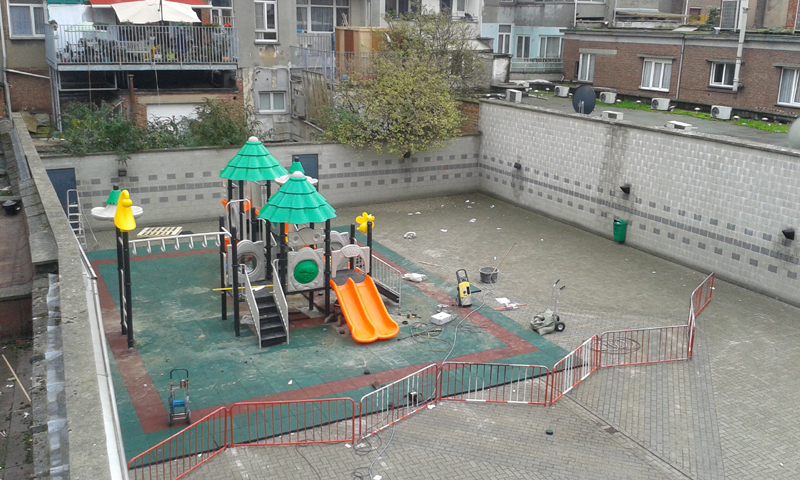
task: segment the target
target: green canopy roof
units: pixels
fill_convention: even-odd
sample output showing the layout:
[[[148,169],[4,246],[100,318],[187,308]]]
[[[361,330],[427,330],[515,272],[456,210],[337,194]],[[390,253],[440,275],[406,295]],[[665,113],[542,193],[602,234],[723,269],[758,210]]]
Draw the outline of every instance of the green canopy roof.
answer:
[[[265,206],[260,211],[259,217],[274,223],[289,223],[293,224],[314,223],[319,223],[336,217],[335,210],[329,205],[327,201],[310,183],[300,169],[290,175],[286,183],[270,198]]]
[[[273,180],[278,177],[287,174],[286,169],[280,165],[278,161],[262,144],[256,137],[251,137],[248,141],[230,161],[226,167],[221,170],[220,177],[232,180],[258,181],[267,180]]]
[[[121,190],[117,189],[112,189],[107,199],[106,204],[109,205],[116,205],[118,202],[121,192]]]

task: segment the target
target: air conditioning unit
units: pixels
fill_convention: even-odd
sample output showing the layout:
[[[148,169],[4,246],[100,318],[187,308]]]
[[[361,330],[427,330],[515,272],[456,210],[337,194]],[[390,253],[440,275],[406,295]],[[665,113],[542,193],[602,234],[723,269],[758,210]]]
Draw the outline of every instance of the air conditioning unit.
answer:
[[[675,121],[669,121],[665,126],[672,129],[678,130],[689,131],[695,130],[698,128],[691,124],[683,122]]]
[[[565,86],[555,86],[555,96],[558,97],[568,97],[569,95],[569,87]]]
[[[508,89],[507,91],[506,89],[506,100],[512,102],[517,103],[521,103],[522,99],[522,91],[512,89]]]
[[[716,119],[729,120],[731,117],[732,107],[716,105],[712,105],[711,112],[711,117]]]
[[[611,104],[615,103],[616,99],[616,93],[610,92],[601,92],[599,97],[599,101],[602,103]]]
[[[651,110],[658,110],[665,111],[669,109],[670,99],[666,98],[653,98],[651,102]]]
[[[611,119],[619,120],[623,120],[624,116],[625,115],[621,112],[609,111],[602,111],[601,116],[601,117]]]

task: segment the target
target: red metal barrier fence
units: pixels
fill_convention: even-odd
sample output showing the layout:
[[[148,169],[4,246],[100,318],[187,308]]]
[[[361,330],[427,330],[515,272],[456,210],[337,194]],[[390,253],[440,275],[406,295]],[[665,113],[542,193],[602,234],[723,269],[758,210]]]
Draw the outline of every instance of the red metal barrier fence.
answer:
[[[349,442],[355,442],[356,433],[354,428],[356,413],[355,404],[352,398],[335,398],[333,399],[307,400],[284,402],[244,402],[233,404],[229,410],[230,440],[230,447],[250,445],[280,445]]]
[[[712,273],[707,277],[704,280],[693,292],[690,299],[690,309],[688,321],[688,336],[687,357],[692,359],[696,325],[696,318],[705,307],[711,300],[714,288],[713,286],[716,274]]]
[[[470,363],[462,362],[446,362],[440,367],[439,400],[496,402],[499,403],[521,403],[541,405],[547,405],[548,398],[549,374],[547,367],[536,365],[491,364]]]
[[[356,441],[379,431],[439,400],[551,405],[599,368],[691,359],[697,316],[711,300],[715,276],[712,272],[691,294],[688,324],[682,325],[614,331],[592,336],[554,365],[552,370],[535,365],[489,364],[449,362],[440,365],[432,364],[363,396],[357,406],[351,398],[342,398],[277,402],[237,402],[229,409],[222,407],[131,460],[128,467],[134,480],[177,480],[228,447],[237,446],[306,444]]]
[[[206,461],[227,448],[228,418],[228,409],[221,407],[190,426],[179,432],[134,458],[127,464],[131,473],[129,478],[146,480],[179,479]]]
[[[551,374],[551,389],[550,402],[551,404],[568,392],[593,372],[599,368],[600,361],[598,345],[599,337],[594,335],[554,365]]]
[[[435,403],[438,397],[437,390],[437,380],[438,368],[437,364],[431,364],[403,378],[379,388],[373,392],[363,396],[360,402],[359,430],[361,439],[371,435],[422,409],[431,403]]]
[[[688,359],[688,333],[689,327],[685,325],[647,328],[605,332],[599,337],[598,348],[600,352],[600,367],[607,367],[656,363],[669,361],[684,360]]]

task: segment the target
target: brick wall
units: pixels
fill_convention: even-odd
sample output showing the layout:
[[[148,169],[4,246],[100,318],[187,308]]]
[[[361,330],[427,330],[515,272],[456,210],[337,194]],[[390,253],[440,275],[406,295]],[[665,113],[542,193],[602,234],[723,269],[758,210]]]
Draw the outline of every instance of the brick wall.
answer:
[[[52,114],[52,109],[50,89],[50,81],[46,79],[17,74],[8,71],[7,75],[10,88],[12,107],[14,111],[25,109],[31,112]],[[49,75],[48,69],[26,69],[20,71],[47,76]]]
[[[463,119],[461,127],[461,131],[463,135],[471,135],[479,133],[478,127],[480,106],[479,102],[462,101],[459,106]]]
[[[190,91],[184,92],[176,92],[172,94],[166,93],[159,93],[159,102],[169,103],[170,96],[175,96],[184,99],[188,97],[192,97],[198,102],[210,98],[239,103],[243,108],[242,79],[236,78],[236,92],[226,91],[221,90],[220,92],[213,91],[209,91],[205,94],[195,94]],[[147,116],[147,104],[141,102],[139,98],[142,94],[134,91],[134,117],[136,125],[141,126],[146,126],[148,121]],[[122,106],[122,110],[127,113],[130,112],[130,105],[131,99],[128,90],[119,90]],[[184,100],[180,103],[194,103]]]
[[[800,109],[776,105],[780,84],[781,68],[775,64],[800,65],[800,51],[778,50],[779,43],[771,44],[763,39],[746,41],[743,53],[743,62],[740,74],[741,85],[739,91],[735,93],[730,89],[710,87],[711,60],[724,60],[735,61],[737,43],[734,35],[728,37],[688,39],[684,50],[682,71],[680,67],[681,46],[665,43],[625,43],[566,39],[564,49],[564,68],[566,80],[576,81],[575,67],[581,49],[616,49],[616,55],[596,55],[593,86],[612,88],[623,94],[650,98],[657,97],[666,97],[685,102],[710,105],[717,104],[761,112],[772,112],[784,115],[798,115]],[[648,90],[640,88],[643,63],[643,55],[673,57],[669,92]],[[719,45],[708,45],[715,42]]]
[[[574,114],[565,114],[499,101],[482,101],[480,127],[482,135],[479,177],[481,191],[594,232],[611,240],[613,218],[627,220],[627,244],[705,271],[714,271],[726,279],[800,305],[800,241],[786,242],[780,230],[789,227],[800,228],[800,155],[795,151],[734,140],[729,141],[694,133],[679,133],[661,128],[637,126]],[[631,183],[631,195],[624,195],[619,187]],[[515,161],[523,165],[520,170],[512,168]]]

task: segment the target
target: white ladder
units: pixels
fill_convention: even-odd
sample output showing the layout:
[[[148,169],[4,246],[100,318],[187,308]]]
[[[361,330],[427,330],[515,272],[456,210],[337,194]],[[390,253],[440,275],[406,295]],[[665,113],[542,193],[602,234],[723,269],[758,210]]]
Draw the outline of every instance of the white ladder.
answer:
[[[67,214],[70,225],[80,245],[85,249],[86,247],[86,239],[82,211],[80,206],[78,193],[76,189],[71,189],[67,191]]]

